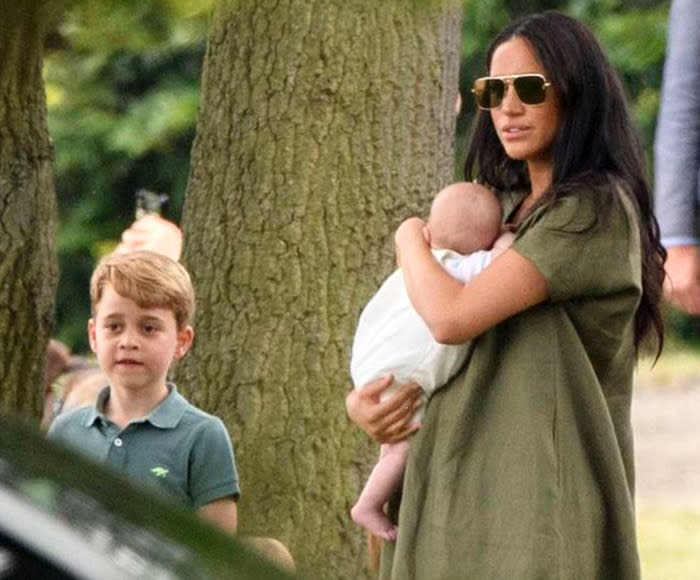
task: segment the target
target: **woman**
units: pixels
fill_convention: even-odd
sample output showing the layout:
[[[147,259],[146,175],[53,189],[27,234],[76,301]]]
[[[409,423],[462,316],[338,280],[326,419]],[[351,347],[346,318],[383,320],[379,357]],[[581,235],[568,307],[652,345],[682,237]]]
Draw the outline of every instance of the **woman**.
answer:
[[[471,282],[463,286],[448,277],[430,255],[418,217],[405,220],[396,233],[397,251],[412,303],[439,341],[453,344],[475,339],[463,371],[429,401],[423,426],[414,440],[404,483],[397,543],[386,547],[383,579],[633,580],[640,577],[634,522],[632,436],[630,418],[633,367],[642,342],[651,337],[660,353],[664,332],[659,309],[665,256],[651,210],[641,153],[633,131],[620,82],[591,33],[583,25],[559,13],[543,13],[512,23],[495,39],[487,54],[488,77],[476,80],[474,92],[481,109],[466,162],[466,178],[476,178],[500,191],[505,218],[517,235],[514,244]],[[405,425],[408,410],[374,400],[387,381],[370,385],[366,395],[351,393],[346,401],[350,415],[366,431],[381,441],[404,436],[415,427]],[[404,406],[413,406],[413,393],[406,391]]]

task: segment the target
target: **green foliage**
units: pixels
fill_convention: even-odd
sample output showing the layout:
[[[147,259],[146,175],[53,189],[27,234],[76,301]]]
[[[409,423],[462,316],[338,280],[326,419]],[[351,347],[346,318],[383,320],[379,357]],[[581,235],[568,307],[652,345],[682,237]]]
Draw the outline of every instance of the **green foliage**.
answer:
[[[155,91],[145,95],[126,112],[122,121],[110,134],[107,141],[108,148],[116,152],[121,152],[133,158],[141,157],[149,151],[167,149],[169,143],[179,135],[191,129],[192,121],[196,116],[198,101],[198,92],[197,87],[181,82],[165,82]]]
[[[680,503],[676,506],[670,501],[670,505],[644,506],[639,510],[638,521],[639,528],[638,535],[643,578],[656,579],[690,580],[697,577],[697,571],[700,564],[700,510],[695,506],[684,508]]]
[[[470,90],[473,79],[486,73],[486,49],[496,33],[508,23],[511,17],[508,9],[504,0],[464,0],[460,73],[460,92],[462,96],[462,111],[457,120],[455,179],[461,179],[461,161],[465,156],[468,139],[469,128],[473,122],[475,106]]]
[[[152,0],[145,2],[137,0],[78,0],[63,24],[63,30],[69,36],[74,49],[107,54],[117,51],[123,51],[136,54],[155,50],[165,50],[198,42],[202,37],[203,30],[202,23],[212,4],[211,0]]]
[[[57,301],[58,336],[78,352],[87,349],[85,324],[89,315],[88,280],[96,259],[117,242],[121,232],[134,218],[134,192],[143,187],[170,194],[171,206],[166,216],[177,221],[187,180],[189,154],[197,113],[200,75],[206,31],[206,1],[163,0],[150,2],[105,0],[77,2],[52,36],[59,49],[47,52],[45,75],[50,130],[55,146],[56,185],[59,199],[60,225],[58,243],[61,272]]]
[[[691,344],[696,346],[700,346],[700,317],[689,316],[682,312],[673,308],[669,308],[666,316],[667,330],[686,344]]]
[[[611,61],[621,75],[631,101],[633,113],[646,148],[650,151],[652,145],[656,119],[660,97],[660,88],[665,51],[668,3],[664,1],[643,8],[607,13],[591,23],[595,32],[605,49]]]

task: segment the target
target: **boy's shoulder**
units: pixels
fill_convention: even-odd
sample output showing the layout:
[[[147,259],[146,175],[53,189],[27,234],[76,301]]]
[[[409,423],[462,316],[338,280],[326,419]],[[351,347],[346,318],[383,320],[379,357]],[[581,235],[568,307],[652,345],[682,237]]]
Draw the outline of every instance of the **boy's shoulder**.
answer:
[[[209,426],[224,427],[223,421],[218,417],[207,412],[191,403],[189,400],[178,391],[174,394],[179,401],[178,406],[181,406],[181,419],[179,424],[190,427],[194,425]]]
[[[190,403],[187,399],[178,393],[173,393],[178,407],[177,418],[172,425],[173,436],[179,441],[182,448],[198,449],[205,452],[205,456],[209,457],[216,456],[221,458],[233,455],[233,442],[230,434],[222,419],[203,410]]]
[[[95,415],[95,405],[86,405],[58,415],[52,423],[47,433],[47,437],[52,438],[57,438],[81,428],[85,428],[89,426],[89,419]]]

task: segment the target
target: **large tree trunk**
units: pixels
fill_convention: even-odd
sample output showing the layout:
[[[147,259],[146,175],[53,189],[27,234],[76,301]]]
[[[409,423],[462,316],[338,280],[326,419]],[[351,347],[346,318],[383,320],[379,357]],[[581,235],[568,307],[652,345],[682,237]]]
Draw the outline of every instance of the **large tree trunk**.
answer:
[[[0,411],[37,416],[43,380],[45,350],[52,326],[57,264],[55,249],[55,198],[52,173],[52,150],[47,130],[45,101],[42,76],[42,44],[50,18],[46,1],[38,0],[0,1]]]
[[[203,78],[200,113],[183,216],[186,243],[184,261],[192,272],[198,295],[197,337],[193,353],[180,370],[181,388],[200,406],[221,416],[232,431],[242,483],[240,510],[241,533],[277,536],[289,545],[303,572],[314,578],[359,578],[364,576],[364,535],[347,515],[378,452],[346,417],[343,398],[349,387],[349,351],[359,310],[394,266],[393,231],[402,218],[427,210],[430,198],[452,175],[460,19],[459,8],[435,2],[348,0],[312,2],[222,0],[213,13]]]

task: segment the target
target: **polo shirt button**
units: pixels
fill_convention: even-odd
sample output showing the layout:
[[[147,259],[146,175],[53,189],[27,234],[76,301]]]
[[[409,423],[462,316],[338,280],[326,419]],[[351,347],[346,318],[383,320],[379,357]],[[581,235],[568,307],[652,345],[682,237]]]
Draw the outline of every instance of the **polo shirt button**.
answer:
[[[120,438],[116,438],[114,441],[114,445],[117,447],[121,447],[123,443],[122,439]]]

